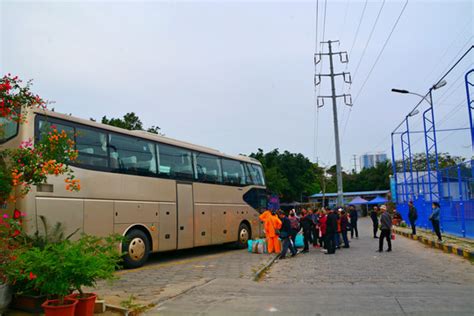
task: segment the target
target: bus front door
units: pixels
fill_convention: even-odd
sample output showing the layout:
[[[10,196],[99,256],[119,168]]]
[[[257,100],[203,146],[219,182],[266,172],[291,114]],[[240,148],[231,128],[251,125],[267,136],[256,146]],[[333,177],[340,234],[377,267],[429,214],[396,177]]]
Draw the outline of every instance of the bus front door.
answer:
[[[193,195],[193,191],[192,184],[177,183],[177,205],[178,215],[177,213],[178,221],[178,249],[192,248],[194,245],[194,226]]]

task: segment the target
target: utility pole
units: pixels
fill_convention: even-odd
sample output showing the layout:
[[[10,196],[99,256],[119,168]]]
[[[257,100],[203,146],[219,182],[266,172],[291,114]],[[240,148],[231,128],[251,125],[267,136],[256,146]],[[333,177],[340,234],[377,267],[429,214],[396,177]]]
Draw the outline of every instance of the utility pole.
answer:
[[[316,74],[314,80],[315,86],[319,85],[321,81],[321,77],[331,77],[331,96],[318,96],[317,103],[317,107],[324,107],[324,98],[331,98],[333,107],[334,134],[335,140],[336,163],[337,181],[337,202],[338,206],[343,206],[343,191],[342,172],[340,152],[339,132],[337,110],[337,98],[343,97],[346,105],[352,106],[351,94],[336,95],[335,80],[335,76],[343,76],[344,82],[351,84],[350,73],[343,72],[341,73],[334,73],[333,55],[339,55],[340,61],[342,63],[347,63],[348,59],[347,52],[332,52],[332,44],[339,41],[320,42],[328,45],[329,53],[316,53],[314,57],[315,67],[320,61],[322,56],[329,56],[330,66],[330,74]]]
[[[357,157],[354,153],[353,157],[354,167],[353,171],[354,169],[354,173],[357,173],[357,166],[356,157]]]

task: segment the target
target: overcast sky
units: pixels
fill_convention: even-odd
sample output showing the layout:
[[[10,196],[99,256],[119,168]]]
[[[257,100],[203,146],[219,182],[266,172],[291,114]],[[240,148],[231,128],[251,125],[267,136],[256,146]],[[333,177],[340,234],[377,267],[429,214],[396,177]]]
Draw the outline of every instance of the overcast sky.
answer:
[[[313,81],[316,32],[316,1],[181,1],[177,2],[151,1],[88,1],[78,2],[66,1],[32,2],[0,0],[0,72],[10,72],[26,79],[34,79],[34,91],[47,99],[56,101],[55,110],[84,118],[117,117],[131,111],[136,112],[146,126],[158,125],[167,136],[214,148],[230,154],[255,152],[258,147],[268,151],[275,148],[301,153],[326,165],[335,163],[332,109],[330,100],[316,113]],[[324,0],[319,0],[318,40],[341,40],[333,49],[350,52],[348,68],[335,59],[336,71],[351,71],[354,81],[351,88],[336,79],[337,93],[352,93],[355,101],[351,111],[339,100],[339,111],[343,166],[352,169],[352,155],[378,151],[389,153],[390,133],[418,101],[417,96],[394,94],[389,89],[396,87],[424,93],[456,59],[473,44],[473,1],[420,1],[410,0],[392,36],[371,75],[367,76],[406,1],[369,1],[355,39],[365,0],[327,0],[326,21],[324,28]],[[435,92],[436,117],[441,129],[468,126],[467,111],[462,75],[474,65],[474,51],[447,77],[448,85]],[[472,155],[468,130],[456,132],[439,132],[440,150],[468,157]],[[413,137],[415,152],[424,150],[424,140]],[[410,120],[415,129],[422,128],[421,113]],[[320,94],[328,94],[329,79],[324,79]],[[383,8],[370,40],[369,36],[382,4]],[[328,71],[328,59],[323,61],[323,73]]]

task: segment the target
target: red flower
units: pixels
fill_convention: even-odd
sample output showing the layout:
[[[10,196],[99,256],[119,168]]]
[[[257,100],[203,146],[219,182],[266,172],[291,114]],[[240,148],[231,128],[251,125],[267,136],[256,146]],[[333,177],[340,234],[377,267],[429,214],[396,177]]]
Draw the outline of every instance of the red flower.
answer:
[[[21,212],[17,209],[15,209],[13,214],[13,218],[15,219],[19,219],[21,216]]]
[[[15,230],[13,234],[12,235],[13,238],[19,235],[20,235],[20,231],[19,230]]]
[[[31,272],[29,274],[29,279],[32,280],[36,279],[38,277],[36,275]]]

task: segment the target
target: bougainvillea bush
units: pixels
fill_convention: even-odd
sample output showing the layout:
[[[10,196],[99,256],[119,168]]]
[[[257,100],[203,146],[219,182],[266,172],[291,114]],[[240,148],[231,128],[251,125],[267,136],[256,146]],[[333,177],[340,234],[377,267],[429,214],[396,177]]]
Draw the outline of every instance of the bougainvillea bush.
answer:
[[[79,180],[75,178],[69,164],[77,158],[77,153],[74,142],[65,131],[59,130],[52,126],[46,132],[46,136],[34,143],[32,139],[24,140],[18,148],[8,148],[0,150],[0,205],[7,203],[15,204],[17,200],[23,198],[30,190],[32,185],[39,185],[47,182],[47,177],[51,175],[57,176],[61,175],[65,176],[65,185],[67,190],[76,191],[80,189]],[[0,282],[8,282],[13,286],[21,284],[24,290],[37,291],[34,281],[38,276],[24,267],[19,270],[19,256],[24,256],[30,249],[35,248],[22,230],[26,210],[15,209],[12,215],[0,210]],[[32,93],[30,89],[32,82],[23,83],[18,77],[9,74],[0,78],[0,136],[5,135],[5,128],[4,123],[11,121],[21,124],[27,123],[27,111],[35,107],[46,108],[47,102],[38,96]]]

